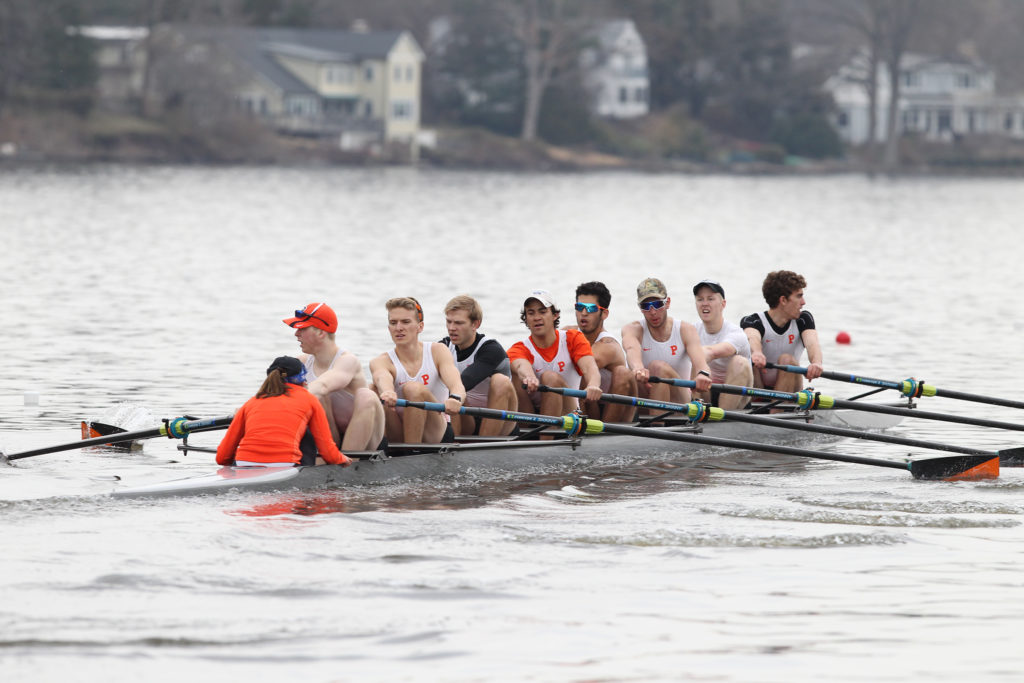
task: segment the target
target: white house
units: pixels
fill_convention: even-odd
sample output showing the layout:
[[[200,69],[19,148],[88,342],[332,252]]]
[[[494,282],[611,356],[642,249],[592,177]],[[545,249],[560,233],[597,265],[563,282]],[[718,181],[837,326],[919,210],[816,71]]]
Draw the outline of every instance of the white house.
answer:
[[[905,54],[900,67],[901,84],[897,124],[902,132],[915,134],[932,141],[952,141],[955,137],[976,134],[1000,135],[1024,139],[1024,95],[1001,95],[996,92],[996,76],[993,70],[977,60],[945,59],[917,54]],[[849,144],[862,144],[868,142],[869,100],[865,85],[869,69],[866,51],[861,51],[826,81],[825,89],[832,94],[837,106],[835,125],[842,139]],[[890,88],[887,65],[883,63],[878,66],[877,84],[876,141],[884,141],[888,136],[886,127]]]
[[[650,82],[649,78],[646,46],[633,21],[628,18],[603,22],[593,32],[587,46],[581,51],[580,62],[585,86],[592,96],[592,110],[599,116],[614,118],[633,118],[646,115],[649,111]]]

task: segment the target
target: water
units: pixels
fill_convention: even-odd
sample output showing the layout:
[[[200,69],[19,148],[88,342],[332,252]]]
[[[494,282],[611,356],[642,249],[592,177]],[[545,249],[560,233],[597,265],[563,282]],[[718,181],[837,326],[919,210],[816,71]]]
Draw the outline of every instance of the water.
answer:
[[[210,455],[181,456],[168,439],[153,439],[135,453],[75,450],[26,459],[0,471],[3,553],[0,565],[0,670],[5,680],[477,680],[1017,680],[1021,663],[1015,632],[1024,613],[1022,470],[1004,469],[998,481],[977,483],[917,482],[897,470],[745,453],[696,460],[676,457],[668,444],[660,457],[500,477],[479,475],[375,487],[155,501],[120,501],[104,496],[119,481],[171,478],[210,470]],[[1016,180],[696,177],[633,174],[533,175],[418,172],[411,170],[133,168],[129,167],[5,169],[0,176],[5,375],[0,383],[0,444],[10,452],[74,441],[83,418],[228,414],[256,390],[269,359],[298,348],[281,319],[310,301],[327,300],[341,317],[340,342],[367,362],[388,346],[383,301],[410,293],[425,305],[427,338],[443,336],[442,304],[458,292],[474,294],[484,304],[484,331],[509,344],[523,334],[517,308],[531,288],[548,287],[568,313],[575,283],[600,278],[612,289],[611,329],[636,318],[631,291],[647,275],[666,281],[676,315],[695,321],[689,289],[704,276],[724,282],[731,319],[762,308],[759,285],[766,271],[786,267],[805,274],[829,369],[893,379],[915,376],[941,387],[1021,398],[1019,362],[1023,248],[1017,234],[1024,196]],[[909,420],[894,433],[991,449],[1020,444],[1014,432]],[[1015,410],[931,398],[929,409],[1022,422]],[[858,441],[813,444],[823,450],[900,459],[909,449]],[[822,381],[817,388],[840,397],[858,393],[857,387]],[[839,330],[851,333],[851,346],[832,343]]]

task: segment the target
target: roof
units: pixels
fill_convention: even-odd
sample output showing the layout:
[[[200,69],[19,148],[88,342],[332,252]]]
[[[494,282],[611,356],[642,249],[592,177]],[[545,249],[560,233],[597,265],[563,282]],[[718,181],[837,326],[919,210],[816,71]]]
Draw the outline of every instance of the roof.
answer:
[[[357,63],[369,59],[384,59],[405,32],[400,30],[364,32],[316,29],[221,27],[190,25],[175,25],[174,29],[190,40],[201,42],[213,42],[266,78],[286,94],[315,94],[314,90],[286,69],[274,58],[274,54],[284,54],[313,61]]]

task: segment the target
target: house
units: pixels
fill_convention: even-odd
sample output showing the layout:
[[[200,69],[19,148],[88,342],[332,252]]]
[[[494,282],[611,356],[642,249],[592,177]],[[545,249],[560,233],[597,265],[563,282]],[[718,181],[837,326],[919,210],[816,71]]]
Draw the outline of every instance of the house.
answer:
[[[592,111],[599,116],[613,118],[633,118],[646,115],[649,111],[649,99],[650,85],[646,47],[633,21],[627,18],[602,22],[592,31],[580,56],[580,62],[584,85],[592,97]]]
[[[157,28],[150,43],[154,92],[164,99],[176,91],[190,89],[192,101],[228,96],[236,107],[283,133],[319,137],[337,137],[342,147],[355,148],[378,142],[411,142],[420,136],[421,66],[425,56],[413,36],[405,31],[331,30],[309,29],[220,27],[185,25],[168,25]]]
[[[980,134],[999,135],[1014,138],[1024,138],[1024,95],[998,95],[996,88],[996,73],[977,59],[945,59],[919,54],[905,54],[900,65],[900,95],[897,124],[902,133],[915,134],[930,141],[950,141],[960,136]],[[865,85],[869,70],[867,52],[862,50],[826,80],[825,89],[832,95],[837,107],[834,124],[842,139],[847,143],[857,145],[869,142],[869,99]],[[887,117],[890,89],[888,67],[883,63],[878,66],[877,83],[876,137],[879,142],[887,139]]]
[[[143,89],[143,76],[145,69],[145,51],[142,47],[149,33],[146,27],[110,26],[84,26],[68,30],[90,39],[95,46],[95,59],[97,70],[97,84],[96,88],[97,102],[103,109],[122,112],[137,109],[139,98]]]

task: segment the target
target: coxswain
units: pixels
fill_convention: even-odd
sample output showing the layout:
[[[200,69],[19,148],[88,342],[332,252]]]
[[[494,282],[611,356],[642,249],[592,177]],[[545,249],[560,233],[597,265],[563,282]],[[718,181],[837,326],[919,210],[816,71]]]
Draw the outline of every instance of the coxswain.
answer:
[[[252,466],[290,466],[315,462],[304,462],[301,443],[308,430],[319,454],[329,464],[348,466],[352,461],[339,451],[332,437],[322,405],[304,386],[306,374],[303,364],[296,358],[285,356],[276,358],[268,368],[266,378],[254,397],[250,399],[236,412],[226,433],[217,448],[216,462],[221,465]]]

